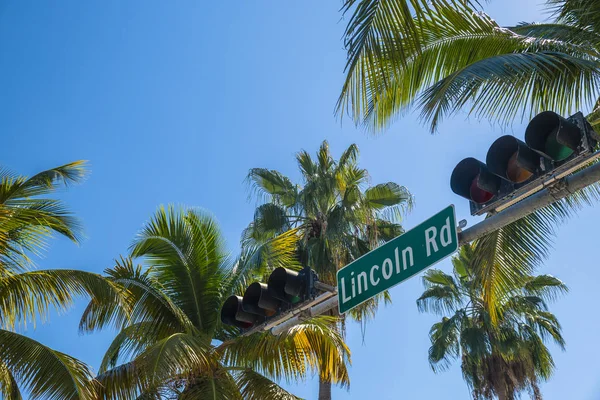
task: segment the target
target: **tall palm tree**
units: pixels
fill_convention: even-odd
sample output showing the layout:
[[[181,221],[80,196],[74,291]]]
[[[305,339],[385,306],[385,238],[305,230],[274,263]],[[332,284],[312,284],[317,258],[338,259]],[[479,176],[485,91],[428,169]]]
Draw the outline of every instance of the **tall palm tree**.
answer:
[[[222,302],[255,275],[275,267],[294,265],[296,239],[293,232],[246,251],[237,260],[231,260],[225,250],[221,233],[214,218],[197,210],[170,206],[160,208],[139,234],[132,245],[131,256],[142,258],[147,267],[137,266],[127,257],[105,272],[113,283],[127,289],[135,301],[133,311],[127,319],[118,304],[110,301],[90,303],[84,313],[80,326],[82,331],[91,331],[115,324],[121,329],[104,355],[97,380],[102,388],[101,398],[110,399],[297,399],[271,380],[294,380],[301,379],[319,366],[328,365],[319,372],[324,378],[348,385],[347,364],[350,354],[340,335],[329,327],[328,318],[316,318],[295,327],[277,337],[265,332],[242,337],[239,329],[222,325],[219,318]]]
[[[336,162],[330,154],[328,143],[324,141],[320,147],[315,161],[306,151],[299,152],[296,157],[302,178],[302,185],[294,184],[290,179],[277,171],[260,168],[250,170],[248,180],[255,191],[266,203],[257,207],[253,221],[243,234],[243,247],[263,243],[293,229],[297,231],[299,236],[298,254],[302,263],[316,270],[321,280],[329,284],[336,285],[336,271],[375,247],[403,233],[400,222],[403,212],[410,209],[413,203],[412,196],[406,188],[392,182],[369,186],[368,171],[358,166],[358,147],[353,144],[346,149]],[[390,301],[386,292],[382,297],[367,302],[351,311],[351,315],[362,322],[373,316],[380,300]],[[319,399],[330,399],[331,382],[321,381]]]
[[[92,297],[92,301],[111,298],[115,303],[122,303],[126,312],[127,304],[117,287],[96,274],[74,270],[31,270],[32,262],[30,255],[39,255],[44,248],[47,239],[57,233],[79,243],[80,225],[61,201],[44,197],[62,186],[80,181],[85,175],[84,163],[79,161],[41,172],[29,178],[13,174],[4,169],[0,171],[0,397],[9,400],[18,400],[22,398],[21,389],[25,389],[31,399],[93,399],[95,387],[89,367],[74,358],[46,346],[14,331],[20,326],[39,318],[45,321],[51,308],[65,311],[76,297],[86,294]]]
[[[409,37],[403,34],[406,20],[386,9],[404,9],[405,0],[361,0],[355,10],[346,33],[348,52],[347,78],[338,103],[338,112],[348,111],[356,122],[376,130],[386,127],[395,117],[412,108],[420,109],[422,117],[434,131],[444,117],[462,110],[507,125],[519,116],[523,118],[545,110],[565,114],[581,108],[590,111],[589,120],[594,125],[600,124],[600,11],[596,3],[583,0],[548,0],[548,8],[555,16],[554,21],[547,23],[524,23],[510,27],[502,27],[479,9],[479,1],[437,1],[429,6],[416,1],[412,22],[413,32]]]
[[[434,371],[443,371],[455,360],[460,359],[464,379],[472,390],[474,399],[491,399],[497,396],[501,400],[513,400],[523,391],[528,391],[535,400],[543,399],[538,384],[551,376],[554,368],[554,362],[545,342],[551,340],[564,349],[564,343],[559,322],[548,310],[548,302],[554,300],[558,295],[567,291],[567,287],[558,279],[550,275],[524,276],[509,289],[503,288],[497,292],[498,298],[492,304],[486,299],[480,277],[487,266],[477,255],[482,250],[476,245],[463,247],[453,261],[453,274],[449,275],[437,269],[428,270],[423,279],[426,290],[417,301],[420,311],[431,311],[444,316],[441,321],[433,325],[430,332],[431,344],[429,351],[429,360]],[[493,324],[490,310],[493,306],[499,320]]]

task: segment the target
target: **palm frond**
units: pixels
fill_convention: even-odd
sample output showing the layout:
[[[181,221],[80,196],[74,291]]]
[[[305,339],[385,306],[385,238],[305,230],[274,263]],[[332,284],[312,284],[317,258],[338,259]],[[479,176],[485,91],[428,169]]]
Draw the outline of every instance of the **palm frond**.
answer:
[[[308,152],[304,150],[302,150],[296,154],[296,158],[299,168],[303,175],[304,180],[307,181],[311,180],[317,173],[317,166]]]
[[[381,73],[377,69],[373,68],[369,61],[379,58],[384,54],[394,55],[401,64],[405,64],[407,60],[406,54],[408,49],[412,50],[421,48],[420,31],[415,22],[411,7],[422,17],[429,9],[428,2],[420,0],[403,0],[399,1],[389,0],[345,0],[342,9],[344,14],[352,13],[344,34],[346,48],[348,55],[345,69],[347,76],[337,106],[337,112],[347,112],[350,106],[353,116],[360,115],[360,109],[365,106],[364,102],[366,97],[364,80]]]
[[[600,35],[596,32],[572,25],[555,23],[523,23],[516,26],[508,28],[512,32],[541,41],[553,40],[565,46],[572,45],[574,50],[580,52],[584,55],[597,58],[600,55],[597,50],[597,47],[600,42]]]
[[[464,316],[463,312],[458,312],[450,318],[444,317],[441,322],[434,324],[430,330],[430,334],[432,345],[429,350],[429,361],[434,371],[442,371],[448,368],[452,360],[456,359],[460,355],[459,332],[459,328],[461,320]]]
[[[208,332],[216,328],[218,317],[216,311],[223,295],[218,284],[222,272],[221,267],[226,258],[220,232],[215,220],[211,216],[202,214],[197,211],[170,206],[166,208],[161,206],[152,219],[145,226],[138,236],[132,247],[132,257],[144,257],[145,261],[153,266],[152,276],[162,285],[162,289],[187,316],[198,329]]]
[[[244,399],[240,393],[240,389],[236,380],[228,370],[219,366],[212,371],[196,376],[188,381],[186,387],[177,398],[181,400],[223,399],[240,400]]]
[[[210,340],[207,338],[180,333],[176,333],[159,341],[148,348],[133,361],[113,368],[101,374],[96,378],[102,387],[102,397],[108,400],[117,399],[121,400],[136,399],[139,394],[152,390],[162,385],[171,378],[185,374],[193,374],[211,370],[215,361],[212,355]]]
[[[4,362],[0,362],[0,395],[3,399],[8,400],[22,400],[22,396],[19,389],[18,384],[15,379],[13,375]]]
[[[423,293],[417,300],[417,306],[420,312],[433,312],[439,314],[452,313],[457,311],[463,304],[462,294],[459,289],[453,277],[444,273],[440,270],[434,269],[429,269],[423,277],[423,282],[426,289]]]
[[[337,163],[337,169],[343,169],[347,168],[356,164],[359,154],[359,150],[357,144],[351,144],[342,154],[339,159]]]
[[[166,328],[190,332],[194,330],[193,324],[182,310],[167,296],[161,292],[161,286],[159,282],[149,275],[149,271],[144,271],[140,265],[135,266],[130,258],[122,258],[116,261],[115,267],[105,270],[109,280],[127,293],[126,303],[122,304],[109,297],[90,302],[84,311],[81,319],[79,328],[80,332],[91,332],[102,329],[110,325],[120,329],[124,328],[128,325],[143,322],[150,322],[155,325],[155,329],[160,330]]]
[[[362,71],[356,76],[347,75],[353,86],[351,93],[345,85],[341,97],[346,105],[350,103],[354,120],[376,130],[385,128],[394,117],[416,105],[422,109],[422,118],[430,123],[433,132],[443,117],[466,107],[476,116],[507,124],[517,116],[525,117],[547,108],[563,114],[577,108],[588,106],[597,95],[597,65],[599,36],[593,31],[582,27],[558,24],[524,24],[510,28],[502,28],[490,17],[474,10],[469,2],[435,2],[412,21],[418,29],[419,47],[411,46],[414,37],[397,37],[393,46],[382,46],[369,57],[361,60]]]
[[[285,208],[273,203],[266,203],[257,207],[255,211],[253,221],[246,231],[242,241],[242,246],[250,245],[268,240],[283,232],[292,229],[292,225]]]
[[[250,369],[243,369],[243,370],[235,372],[235,377],[237,384],[241,389],[242,397],[246,400],[300,400],[300,398],[293,395],[282,388],[273,381],[258,373]]]
[[[63,311],[72,304],[75,297],[87,295],[91,297],[92,302],[111,301],[123,308],[123,313],[127,316],[127,293],[117,286],[97,274],[76,270],[40,270],[11,275],[0,279],[0,320],[5,328],[12,329],[20,322],[35,321],[36,317],[46,320],[50,307]]]
[[[600,32],[600,8],[597,3],[584,0],[546,0],[551,10],[559,21],[566,24],[577,26],[584,29],[597,32]]]
[[[118,365],[119,361],[125,360],[127,362],[134,358],[150,346],[167,337],[178,332],[172,326],[165,324],[157,324],[153,321],[143,321],[126,327],[119,332],[107,350],[104,356],[99,369],[99,373],[103,373],[110,369]]]
[[[555,277],[550,275],[539,275],[528,279],[527,279],[524,285],[524,290],[527,295],[536,296],[547,302],[555,300],[559,296],[568,292],[568,288],[562,281]]]
[[[276,380],[285,379],[289,381],[305,379],[309,370],[318,371],[322,379],[345,386],[349,384],[347,366],[350,362],[350,353],[340,334],[335,328],[336,320],[329,317],[317,317],[295,326],[279,336],[273,336],[269,332],[259,333],[225,342],[218,347],[217,351],[226,365],[244,366]]]
[[[369,188],[365,192],[365,200],[368,206],[373,209],[385,213],[387,218],[392,221],[400,221],[403,215],[411,211],[414,204],[414,198],[407,188],[399,185],[393,182],[388,182],[383,184],[379,184]]]
[[[271,200],[267,197],[271,197],[280,201],[287,206],[292,206],[296,200],[297,192],[296,188],[288,178],[277,171],[260,168],[254,168],[249,171],[246,179],[255,196],[262,196],[262,200]]]
[[[559,52],[539,52],[506,54],[488,58],[471,64],[447,76],[423,92],[420,101],[422,109],[421,117],[425,120],[431,122],[431,127],[434,131],[443,117],[455,112],[468,104],[472,104],[470,112],[480,117],[497,119],[505,125],[518,116],[522,118],[529,117],[544,110],[553,110],[560,114],[567,114],[576,109],[591,106],[596,99],[600,75],[600,67],[597,62],[576,57]]]
[[[87,162],[80,160],[41,172],[29,178],[12,174],[5,170],[0,171],[0,204],[11,205],[11,201],[53,193],[54,191],[62,186],[80,182],[87,176]]]
[[[56,400],[77,398],[83,400],[91,400],[95,398],[95,383],[92,379],[91,370],[83,363],[63,353],[51,349],[27,337],[5,330],[0,330],[0,359],[18,382],[28,391],[32,399]]]

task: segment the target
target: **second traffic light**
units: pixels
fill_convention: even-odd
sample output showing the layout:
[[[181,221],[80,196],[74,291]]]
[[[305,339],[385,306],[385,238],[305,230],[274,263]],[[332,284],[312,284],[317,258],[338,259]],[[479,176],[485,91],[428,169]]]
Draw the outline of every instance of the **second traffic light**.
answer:
[[[315,295],[314,283],[317,279],[316,273],[308,267],[300,271],[296,271],[280,267],[274,270],[269,277],[268,283],[254,282],[248,287],[242,296],[231,295],[223,305],[221,311],[221,321],[225,324],[234,326],[244,329],[249,329],[283,312],[293,309],[297,303],[301,303]]]
[[[524,142],[510,135],[502,136],[493,143],[487,154],[486,163],[470,158],[463,159],[453,170],[451,178],[451,189],[460,196],[471,201],[471,215],[479,215],[505,207],[530,195],[541,188],[548,177],[565,175],[589,161],[598,143],[596,134],[580,112],[566,119],[553,112],[547,111],[539,114],[531,120],[526,129]]]

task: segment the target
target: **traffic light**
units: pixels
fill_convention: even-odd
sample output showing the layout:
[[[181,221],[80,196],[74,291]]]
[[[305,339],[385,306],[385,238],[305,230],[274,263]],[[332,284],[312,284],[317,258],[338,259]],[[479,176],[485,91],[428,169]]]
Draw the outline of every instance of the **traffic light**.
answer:
[[[482,204],[491,200],[499,190],[501,182],[500,178],[492,173],[485,164],[473,158],[466,158],[456,166],[451,178],[451,188],[455,193],[472,201],[478,204]]]
[[[244,311],[242,307],[242,297],[233,295],[229,297],[222,306],[221,315],[221,319],[224,324],[235,326],[246,329],[252,327],[259,319],[258,315]]]
[[[274,298],[287,302],[291,304],[295,304],[301,301],[301,296],[304,290],[307,286],[307,278],[304,274],[288,269],[281,267],[274,270],[271,274],[268,281],[268,287],[271,294]]]
[[[552,178],[557,179],[567,175],[597,156],[594,152],[598,144],[598,136],[580,112],[566,119],[553,112],[547,111],[539,114],[531,120],[526,129],[524,142],[510,135],[502,136],[493,143],[488,152],[485,163],[473,158],[465,158],[454,169],[451,176],[451,188],[453,192],[470,201],[472,215],[480,215],[492,211],[499,211],[529,196],[542,188]]]
[[[527,144],[541,155],[558,162],[565,160],[575,153],[580,146],[585,133],[585,129],[580,129],[576,124],[569,121],[552,112],[547,111],[538,115],[530,122],[525,133],[525,137]]]
[[[316,292],[314,283],[318,281],[316,273],[311,269],[307,267],[298,272],[286,268],[278,267],[270,275],[267,284],[260,282],[255,282],[248,286],[243,296],[231,295],[224,303],[221,310],[221,321],[225,324],[235,326],[247,330],[268,320],[282,313],[292,310],[301,303],[314,297]]]

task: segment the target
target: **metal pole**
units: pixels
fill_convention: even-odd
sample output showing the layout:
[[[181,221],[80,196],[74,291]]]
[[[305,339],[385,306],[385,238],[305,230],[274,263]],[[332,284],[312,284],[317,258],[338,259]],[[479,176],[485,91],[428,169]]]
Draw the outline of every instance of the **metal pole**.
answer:
[[[562,199],[600,180],[600,162],[572,175],[559,180],[552,185],[523,200],[508,208],[463,231],[459,235],[459,246],[469,243],[522,218],[544,207]],[[300,315],[294,317],[271,329],[272,334],[277,335],[308,318],[319,315],[337,306],[339,297],[335,296],[313,306]]]

